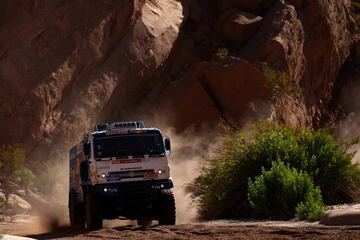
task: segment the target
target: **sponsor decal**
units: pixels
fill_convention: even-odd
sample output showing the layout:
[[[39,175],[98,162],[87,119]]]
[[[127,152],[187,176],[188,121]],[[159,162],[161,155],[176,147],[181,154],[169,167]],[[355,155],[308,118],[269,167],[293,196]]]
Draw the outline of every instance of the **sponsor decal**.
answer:
[[[142,159],[117,159],[119,160],[114,160],[113,159],[112,164],[119,164],[134,163],[138,163],[142,161]]]
[[[121,170],[140,170],[143,168],[141,167],[128,167],[124,168],[119,169]]]
[[[144,177],[144,179],[152,179],[160,177],[159,176],[159,174],[154,172],[148,172]]]
[[[106,180],[109,181],[120,181],[121,180],[121,176],[119,175],[110,175],[106,177]]]
[[[98,169],[101,170],[106,170],[110,169],[110,166],[99,166]]]

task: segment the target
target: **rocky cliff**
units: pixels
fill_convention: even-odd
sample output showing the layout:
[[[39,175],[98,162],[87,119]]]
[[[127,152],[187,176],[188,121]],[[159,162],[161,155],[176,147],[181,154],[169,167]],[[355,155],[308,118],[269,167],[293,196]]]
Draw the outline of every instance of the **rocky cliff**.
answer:
[[[0,121],[1,143],[15,143],[23,145],[31,158],[52,158],[67,151],[70,145],[81,139],[83,132],[90,129],[95,122],[122,119],[141,118],[154,124],[161,120],[181,131],[191,126],[214,125],[221,119],[236,128],[252,120],[263,118],[310,127],[318,127],[327,116],[335,82],[341,67],[347,58],[352,44],[351,32],[354,24],[350,14],[350,0],[342,0],[151,0],[41,1],[20,1],[4,0],[0,12]],[[288,78],[286,82],[272,84],[271,77],[264,73],[264,65],[276,77],[284,73]],[[285,84],[295,87],[284,93]],[[273,91],[280,91],[280,97]]]

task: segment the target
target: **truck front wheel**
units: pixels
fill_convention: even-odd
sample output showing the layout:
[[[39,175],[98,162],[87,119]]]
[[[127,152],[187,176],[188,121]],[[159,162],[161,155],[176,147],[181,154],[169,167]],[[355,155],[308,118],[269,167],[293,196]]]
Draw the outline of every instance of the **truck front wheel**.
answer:
[[[76,196],[76,192],[70,192],[69,195],[69,215],[71,228],[76,229],[84,229],[85,227],[85,217],[84,204],[80,202],[78,202]]]
[[[137,224],[142,227],[144,228],[150,226],[152,223],[152,219],[148,217],[139,217],[137,220]]]
[[[174,196],[171,190],[162,190],[159,194],[159,211],[158,220],[160,225],[175,225],[176,219],[176,214],[175,201]]]
[[[98,229],[102,228],[102,207],[99,196],[96,195],[93,191],[89,190],[85,192],[85,217],[87,228],[88,229]]]

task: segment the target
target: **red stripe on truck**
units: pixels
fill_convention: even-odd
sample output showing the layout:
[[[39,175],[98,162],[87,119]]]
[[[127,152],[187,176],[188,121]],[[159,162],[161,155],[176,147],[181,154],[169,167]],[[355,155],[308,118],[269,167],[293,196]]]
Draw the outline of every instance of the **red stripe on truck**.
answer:
[[[119,164],[132,163],[136,163],[141,162],[141,159],[123,159],[121,160],[114,160],[113,159],[112,164]]]

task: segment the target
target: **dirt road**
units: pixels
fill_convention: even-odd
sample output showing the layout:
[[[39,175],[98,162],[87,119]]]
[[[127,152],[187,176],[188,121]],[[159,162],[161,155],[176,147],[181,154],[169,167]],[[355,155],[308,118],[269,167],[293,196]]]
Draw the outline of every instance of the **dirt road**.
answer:
[[[52,232],[32,235],[27,236],[37,239],[129,239],[177,239],[181,240],[186,239],[274,239],[360,239],[360,226],[346,227],[326,227],[316,223],[294,222],[272,222],[274,221],[262,222],[224,221],[209,222],[186,224],[171,226],[162,226],[154,225],[146,229],[142,229],[132,224],[121,224],[95,231],[87,231],[73,232],[67,227],[60,228]]]

